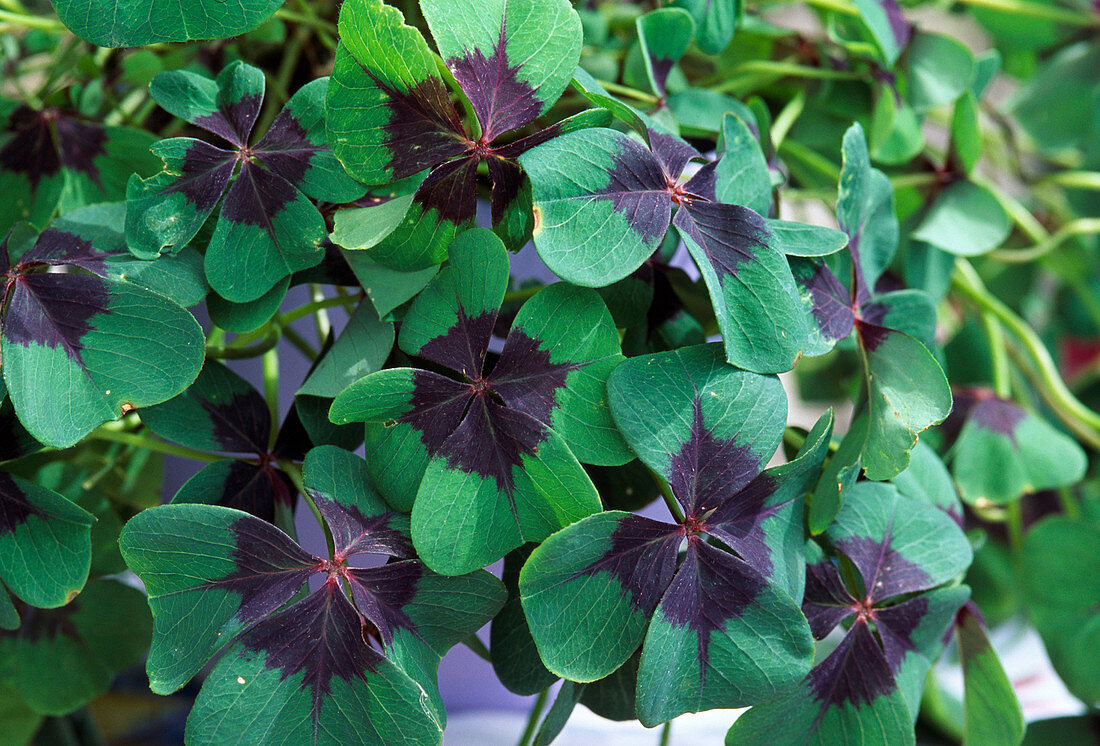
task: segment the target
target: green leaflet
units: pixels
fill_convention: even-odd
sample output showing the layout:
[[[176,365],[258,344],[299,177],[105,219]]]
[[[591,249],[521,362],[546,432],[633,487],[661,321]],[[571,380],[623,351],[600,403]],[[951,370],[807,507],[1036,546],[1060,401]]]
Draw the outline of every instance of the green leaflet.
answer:
[[[54,7],[62,21],[78,36],[101,47],[132,47],[161,42],[178,42],[196,39],[216,39],[235,36],[258,26],[282,4],[280,0],[245,0],[232,8],[215,3],[193,2],[182,3],[159,0],[144,2],[137,0],[95,0],[91,2],[79,2],[75,0],[59,0]]]

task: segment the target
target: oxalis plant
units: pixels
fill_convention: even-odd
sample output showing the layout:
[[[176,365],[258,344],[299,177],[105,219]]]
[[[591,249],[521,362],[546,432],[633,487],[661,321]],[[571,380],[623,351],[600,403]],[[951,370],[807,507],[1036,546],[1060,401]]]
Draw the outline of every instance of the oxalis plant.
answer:
[[[682,714],[728,709],[726,744],[1092,744],[1100,698],[1100,486],[1089,468],[1100,445],[1100,10],[1072,0],[960,0],[948,6],[890,0],[571,2],[563,0],[240,0],[231,6],[187,0],[0,1],[0,744],[97,744],[135,739],[133,722],[181,731],[187,744],[440,744],[448,717],[436,672],[449,649],[462,644],[511,692],[536,698],[520,744],[550,744],[579,705],[608,720],[639,722],[668,744]],[[1084,712],[1029,724],[997,653],[1036,633],[1049,658],[1019,676],[1059,679]]]

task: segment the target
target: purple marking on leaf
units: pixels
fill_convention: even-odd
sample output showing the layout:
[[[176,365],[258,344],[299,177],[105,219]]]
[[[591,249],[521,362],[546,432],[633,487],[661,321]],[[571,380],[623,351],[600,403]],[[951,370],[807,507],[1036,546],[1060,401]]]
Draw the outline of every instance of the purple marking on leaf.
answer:
[[[688,519],[697,520],[703,519],[707,513],[723,506],[760,473],[763,465],[758,457],[753,454],[749,445],[742,445],[733,440],[718,440],[704,422],[698,395],[693,402],[693,418],[690,437],[670,460],[668,482]],[[729,515],[735,516],[732,508]]]
[[[522,412],[547,425],[551,425],[551,417],[556,405],[556,394],[565,387],[569,373],[582,368],[582,364],[552,363],[548,352],[539,348],[539,340],[530,337],[519,329],[513,329],[508,335],[500,357],[489,378],[492,390],[500,396],[509,407]]]
[[[29,501],[23,491],[7,472],[0,472],[0,537],[13,533],[33,515],[43,516],[44,512]]]
[[[487,311],[472,317],[467,315],[464,309],[459,302],[456,322],[443,334],[433,338],[423,345],[415,354],[458,372],[472,380],[482,376],[485,357],[492,335],[493,327],[497,315],[496,311]]]
[[[665,173],[655,155],[633,140],[620,139],[622,149],[615,157],[615,162],[608,174],[608,185],[593,192],[592,196],[605,198],[611,201],[616,212],[622,214],[629,226],[647,243],[659,241],[667,231],[671,214],[671,205]]]
[[[873,353],[879,348],[894,331],[874,324],[867,323],[857,318],[855,322],[855,327],[859,335],[860,343],[867,353]]]
[[[970,410],[967,419],[986,429],[1009,438],[1015,448],[1019,448],[1015,434],[1016,427],[1026,416],[1026,411],[1015,403],[995,396],[990,395],[980,399]]]
[[[767,244],[768,234],[766,223],[758,214],[746,207],[706,201],[693,201],[683,204],[677,211],[672,224],[701,248],[713,267],[720,282],[731,276],[736,277],[741,264],[755,261],[759,251],[775,251]]]
[[[84,174],[102,189],[103,185],[100,179],[99,170],[95,164],[95,158],[106,154],[106,146],[107,137],[105,129],[101,126],[83,122],[66,116],[57,116],[56,124],[61,163],[64,168]]]
[[[414,200],[425,212],[433,208],[436,212],[437,223],[447,221],[461,225],[474,219],[476,211],[476,177],[478,160],[476,156],[471,155],[449,161],[433,169],[416,190]]]
[[[489,154],[510,160],[514,160],[531,148],[557,137],[561,132],[561,123],[553,123],[531,134],[503,145],[493,147],[489,149]]]
[[[667,92],[666,88],[667,80],[675,64],[674,60],[670,58],[658,58],[650,56],[650,62],[657,95],[663,99]]]
[[[921,595],[899,604],[875,610],[873,617],[882,643],[886,659],[895,674],[899,671],[908,651],[917,650],[912,640],[912,635],[928,612],[929,606],[927,599]]]
[[[650,128],[648,128],[650,146],[653,154],[661,165],[667,179],[676,180],[680,177],[688,163],[694,158],[702,157],[697,150],[682,139],[676,136]]]
[[[848,298],[848,292],[832,272],[824,263],[799,262],[792,264],[796,281],[811,292],[812,304],[811,312],[822,335],[826,340],[833,341],[847,338],[853,329],[855,315]]]
[[[805,591],[802,610],[810,625],[813,638],[822,640],[841,622],[853,614],[859,604],[844,584],[834,563],[824,558],[819,562],[807,564]]]
[[[277,503],[289,507],[292,503],[291,497],[295,494],[293,486],[286,474],[270,465],[265,467],[234,460],[223,484],[221,493],[214,502],[214,504],[245,511],[269,523],[274,521]]]
[[[414,389],[409,403],[410,411],[398,419],[419,431],[421,440],[430,455],[435,455],[462,421],[472,396],[470,386],[430,371],[416,370],[413,374]]]
[[[715,160],[705,164],[683,185],[683,191],[689,194],[717,203],[716,190],[717,182],[716,169],[719,161]]]
[[[288,110],[284,109],[278,115],[267,132],[253,149],[256,158],[273,172],[293,184],[300,183],[310,168],[310,163],[313,156],[326,150],[324,146],[313,143],[308,139],[307,134],[298,121]]]
[[[859,708],[896,689],[896,683],[882,649],[864,621],[858,619],[836,649],[820,664],[811,671],[808,678],[811,691],[816,699],[826,705],[840,707],[847,703]]]
[[[227,576],[210,582],[208,586],[238,593],[240,597],[240,606],[234,616],[245,626],[263,618],[283,605],[293,597],[313,574],[320,571],[323,560],[305,551],[287,535],[269,523],[249,516],[237,519],[231,527],[235,545],[232,556],[236,569]]]
[[[260,110],[263,98],[262,93],[243,96],[239,101],[223,105],[220,101],[218,110],[211,114],[197,117],[192,120],[193,124],[215,134],[233,144],[242,147],[246,145]]]
[[[865,595],[873,604],[904,593],[922,590],[928,587],[929,577],[925,571],[892,548],[889,530],[882,542],[866,537],[846,537],[835,540],[834,545],[856,565],[864,582]]]
[[[540,444],[546,440],[548,428],[527,414],[499,404],[489,395],[482,394],[473,398],[464,419],[438,450],[438,455],[446,458],[448,468],[475,473],[487,480],[492,479],[499,490],[505,493],[511,503],[514,484],[513,468],[522,465],[522,456],[534,454]]]
[[[467,151],[470,146],[464,128],[447,90],[441,79],[430,75],[405,92],[389,87],[364,67],[363,70],[390,99],[386,106],[390,115],[385,127],[386,138],[384,144],[391,156],[386,167],[393,171],[392,179],[402,179],[438,165]]]
[[[656,521],[642,516],[628,515],[622,518],[610,537],[610,546],[599,559],[572,577],[593,576],[600,572],[607,572],[620,584],[630,600],[632,607],[647,616],[653,613],[674,576],[679,546],[683,538],[683,533],[679,526]]]
[[[524,172],[516,162],[493,156],[489,156],[486,160],[492,185],[491,198],[491,214],[494,227],[503,220],[506,211],[518,197],[523,186]]]
[[[35,343],[50,348],[63,348],[71,359],[79,361],[83,337],[92,330],[92,320],[97,316],[109,313],[109,286],[100,278],[91,275],[46,273],[19,274],[14,281],[14,288],[4,317],[3,336],[7,343],[28,347]]]
[[[352,556],[363,554],[383,554],[405,559],[416,556],[411,541],[406,534],[393,527],[397,514],[389,510],[377,515],[365,515],[355,505],[346,505],[326,498],[323,494],[309,489],[310,495],[332,533],[335,547],[335,558],[338,562]]]
[[[63,636],[78,642],[82,639],[80,632],[72,618],[79,609],[81,604],[79,599],[75,599],[61,607],[53,609],[42,609],[27,604],[16,597],[12,600],[20,621],[19,628],[9,631],[0,629],[0,640],[6,638],[16,638],[33,644],[41,641],[52,642]],[[7,593],[1,587],[0,593]]]
[[[538,98],[537,91],[527,83],[518,79],[519,64],[510,66],[507,59],[505,29],[505,19],[502,18],[499,36],[488,58],[480,48],[475,48],[462,58],[449,58],[446,63],[473,107],[483,133],[482,138],[485,142],[491,142],[502,133],[516,129],[535,120],[541,112],[544,102]]]
[[[780,486],[772,475],[765,472],[760,474],[742,489],[733,494],[718,498],[722,502],[705,521],[703,531],[727,544],[748,564],[766,578],[771,578],[773,566],[763,523],[783,507],[793,501],[793,498],[774,505],[765,505]],[[702,515],[706,510],[698,510]],[[720,489],[721,482],[715,485]]]
[[[169,192],[179,192],[200,212],[208,212],[213,209],[221,198],[236,166],[236,158],[234,154],[201,141],[196,140],[188,147],[181,164],[180,177],[165,189]]]
[[[332,678],[337,677],[351,684],[358,680],[366,681],[367,675],[374,672],[382,659],[381,654],[365,642],[363,619],[344,594],[338,582],[325,582],[322,588],[275,615],[258,623],[242,636],[241,641],[248,651],[264,655],[264,668],[280,670],[281,681],[299,673],[304,675],[302,686],[308,688],[312,696],[312,716],[315,723],[319,715],[322,700],[331,693]]]
[[[902,50],[908,43],[912,33],[912,29],[904,17],[901,8],[896,0],[878,0],[885,13],[898,48]]]
[[[49,122],[52,117],[44,112],[38,112],[25,106],[19,106],[10,113],[6,130],[14,133],[14,137],[0,150],[0,169],[24,174],[30,183],[32,192],[36,190],[42,179],[59,174],[61,165],[59,154],[55,145]]]
[[[766,585],[766,580],[748,565],[733,555],[709,544],[697,537],[689,538],[688,551],[682,564],[673,579],[662,601],[662,614],[668,623],[679,628],[688,627],[697,634],[701,676],[705,676],[711,632],[724,629],[729,621],[740,617],[755,600]]]
[[[226,401],[218,403],[204,397],[197,397],[198,404],[208,414],[213,431],[213,437],[223,451],[236,453],[251,452],[261,454],[267,452],[267,442],[271,424],[269,411],[262,398],[253,388],[246,391],[238,392]]]
[[[407,629],[415,632],[415,626],[402,608],[415,598],[420,579],[425,574],[420,562],[409,559],[390,563],[378,567],[365,569],[355,568],[349,569],[347,577],[355,603],[359,611],[376,629],[383,646],[388,646],[399,629]]]
[[[39,264],[56,265],[70,264],[81,267],[100,276],[104,275],[106,270],[104,261],[109,254],[99,251],[90,241],[70,232],[51,227],[41,233],[33,247],[20,258],[18,268],[23,269]]]
[[[223,203],[221,217],[234,223],[260,227],[271,233],[272,229],[271,218],[286,205],[296,200],[299,194],[295,186],[282,177],[258,166],[247,160],[242,167],[237,179],[230,188]]]

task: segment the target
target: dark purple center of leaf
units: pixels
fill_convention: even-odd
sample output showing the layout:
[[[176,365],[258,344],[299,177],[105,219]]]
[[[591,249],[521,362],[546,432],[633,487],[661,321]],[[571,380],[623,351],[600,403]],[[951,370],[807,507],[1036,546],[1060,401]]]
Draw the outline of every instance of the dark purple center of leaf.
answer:
[[[74,274],[34,273],[17,275],[13,280],[14,287],[3,321],[3,336],[8,343],[28,347],[35,343],[50,348],[63,348],[71,359],[79,361],[83,337],[93,329],[91,321],[97,316],[109,313],[109,286],[105,281],[95,276]]]
[[[273,525],[250,518],[240,518],[231,527],[235,545],[232,555],[236,570],[209,585],[238,593],[242,600],[235,617],[244,624],[257,620],[276,610],[293,597],[311,575],[321,570],[324,561],[305,551]]]
[[[656,521],[642,516],[628,515],[622,519],[610,537],[610,546],[598,560],[573,577],[589,576],[606,571],[620,584],[630,600],[633,608],[647,615],[652,614],[672,579],[676,568],[678,549],[684,535],[680,527]]]
[[[807,263],[796,264],[796,280],[810,291],[813,305],[811,310],[818,327],[823,337],[828,340],[838,340],[846,338],[851,332],[854,322],[854,313],[846,290],[840,281],[824,263]]]
[[[509,334],[500,358],[490,375],[491,387],[509,407],[528,414],[540,422],[549,425],[556,405],[556,394],[565,387],[569,373],[580,368],[578,364],[552,362],[548,352],[540,348],[539,341],[516,329]]]
[[[1015,430],[1018,425],[1026,416],[1025,410],[1014,403],[991,395],[980,398],[970,411],[968,418],[983,428],[1008,437],[1017,448]]]
[[[318,717],[322,700],[331,693],[331,681],[335,676],[351,684],[357,679],[365,681],[368,674],[376,670],[383,656],[365,641],[363,621],[336,582],[325,582],[321,589],[277,614],[256,624],[242,638],[245,649],[265,656],[265,668],[280,670],[282,680],[299,673],[304,675],[302,686],[308,687],[312,696],[314,721]]]
[[[200,212],[207,212],[213,209],[221,198],[234,170],[237,159],[235,154],[200,141],[196,141],[188,147],[183,158],[180,177],[166,188],[170,191],[179,192]]]
[[[667,233],[670,213],[670,182],[656,157],[642,146],[630,140],[621,141],[623,149],[615,157],[615,162],[608,174],[608,185],[592,193],[594,197],[602,197],[611,201],[615,212],[620,213],[633,230],[647,243],[659,240]]]
[[[59,173],[61,164],[59,153],[54,141],[49,122],[57,117],[57,113],[47,112],[38,112],[25,106],[19,106],[9,116],[7,130],[14,133],[14,137],[0,150],[0,169],[24,174],[30,183],[32,191],[36,190],[41,180]]]
[[[760,251],[774,251],[767,243],[768,232],[762,217],[748,208],[715,202],[695,200],[683,204],[674,217],[673,224],[695,242],[705,253],[720,282],[724,282],[727,277],[737,277],[739,265],[754,261]]]
[[[480,48],[476,48],[463,58],[449,58],[447,64],[460,86],[466,94],[482,127],[484,139],[490,142],[502,133],[516,129],[536,119],[541,111],[543,102],[537,97],[537,91],[527,83],[518,79],[517,74],[520,64],[509,66],[506,53],[505,21],[502,17],[499,37],[494,46],[490,56],[486,57]]]
[[[731,619],[739,618],[755,600],[766,585],[765,579],[737,557],[707,543],[701,537],[688,535],[688,553],[672,581],[662,601],[662,614],[669,623],[677,627],[688,627],[697,634],[701,676],[705,676],[711,632],[724,629]]]
[[[442,80],[434,76],[428,76],[404,92],[386,85],[364,67],[364,71],[389,98],[387,105],[390,115],[385,127],[386,136],[385,145],[391,155],[387,167],[392,170],[394,179],[402,179],[438,165],[465,152],[468,141],[462,124]]]
[[[415,557],[415,552],[409,538],[391,526],[396,515],[389,511],[373,516],[367,516],[355,506],[333,501],[318,493],[311,491],[311,496],[332,532],[335,545],[335,563],[342,563],[349,557],[362,554],[384,554],[405,559]]]
[[[233,460],[215,504],[237,509],[247,512],[267,522],[274,522],[276,505],[290,506],[295,493],[293,485],[288,476],[270,464],[262,466],[241,461]]]
[[[845,537],[834,542],[836,548],[845,554],[855,564],[863,578],[866,598],[874,604],[898,595],[928,588],[929,576],[922,568],[908,560],[891,546],[891,537],[888,533],[882,542],[866,537]]]
[[[388,646],[399,629],[407,629],[416,633],[415,626],[403,609],[416,595],[419,582],[423,574],[423,567],[418,561],[404,560],[374,568],[364,569],[354,568],[349,570],[347,576],[355,602],[359,610],[374,627],[382,646]]]
[[[230,188],[222,207],[221,217],[235,223],[260,227],[270,234],[276,234],[271,220],[284,206],[296,200],[299,195],[297,188],[285,179],[255,164],[250,160],[245,160],[236,181]]]
[[[876,325],[865,322],[857,318],[855,325],[859,335],[860,342],[867,353],[873,353],[884,343],[892,332],[892,330]]]
[[[44,516],[43,511],[31,504],[24,493],[18,486],[9,474],[0,471],[0,537],[13,533],[33,515]]]
[[[76,598],[60,608],[52,609],[43,609],[31,606],[17,599],[12,599],[20,620],[20,626],[15,630],[10,631],[0,630],[0,638],[16,638],[33,644],[40,641],[52,642],[63,635],[75,641],[81,641],[81,636],[72,618],[80,607],[80,601]],[[0,592],[7,592],[0,588]]]
[[[278,115],[267,132],[253,150],[257,158],[274,173],[294,184],[301,182],[310,168],[311,157],[326,149],[308,140],[306,131],[289,111],[284,109]]]
[[[192,121],[195,125],[207,130],[238,146],[246,145],[253,126],[259,113],[263,98],[262,94],[250,94],[244,96],[238,101],[219,106],[219,110],[211,114],[197,117]]]
[[[760,472],[762,464],[747,445],[740,445],[734,440],[718,440],[704,422],[700,400],[697,396],[693,403],[693,418],[690,438],[670,461],[668,480],[674,494],[688,517],[697,521],[704,521],[708,513],[724,507]],[[738,516],[737,508],[727,508],[730,521]]]
[[[882,649],[864,621],[858,619],[852,628],[833,652],[809,673],[809,684],[815,698],[826,705],[840,707],[849,702],[856,707],[869,704],[878,697],[888,694],[896,688],[896,683]]]
[[[874,617],[886,658],[893,672],[897,673],[900,669],[907,652],[916,649],[911,637],[929,610],[928,600],[922,596],[918,596],[902,603],[875,611]]]
[[[87,175],[98,187],[103,188],[99,175],[99,171],[94,162],[96,158],[106,153],[107,134],[103,127],[83,122],[64,116],[59,116],[56,121],[61,163],[67,169]]]

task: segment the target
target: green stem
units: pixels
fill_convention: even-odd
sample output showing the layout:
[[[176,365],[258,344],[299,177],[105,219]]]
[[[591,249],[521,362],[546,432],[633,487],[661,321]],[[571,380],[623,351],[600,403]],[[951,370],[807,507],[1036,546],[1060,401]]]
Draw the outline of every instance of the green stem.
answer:
[[[284,327],[300,319],[314,314],[320,310],[338,306],[346,306],[350,312],[355,301],[354,297],[335,296],[330,298],[324,298],[310,302],[284,314],[278,316],[279,324]]]
[[[787,426],[784,431],[783,438],[784,443],[796,451],[802,448],[806,440],[806,436],[793,427]]]
[[[666,721],[662,727],[659,739],[659,746],[667,746],[670,744],[671,728],[671,721]]]
[[[1070,487],[1063,487],[1056,490],[1063,510],[1067,517],[1075,520],[1081,518],[1081,509]]]
[[[1078,235],[1100,234],[1100,219],[1081,218],[1070,222],[1032,247],[1024,249],[1004,249],[991,252],[990,257],[1006,263],[1025,263],[1033,261],[1049,253],[1066,241]]]
[[[861,73],[808,66],[784,61],[762,60],[755,60],[748,62],[742,63],[729,72],[730,81],[714,86],[713,90],[720,92],[730,91],[743,83],[734,76],[756,73],[786,77],[796,77],[810,79],[839,80],[858,80],[864,77]]]
[[[1022,504],[1023,496],[1007,504],[1006,509],[1006,525],[1009,543],[1010,548],[1014,556],[1018,556],[1022,546],[1024,529],[1023,524]]]
[[[1010,371],[1008,361],[1007,348],[1003,328],[994,315],[988,312],[982,312],[981,318],[991,352],[993,380],[994,390],[998,397],[1009,399],[1011,394],[1010,381]]]
[[[542,290],[544,286],[540,285],[507,292],[504,296],[502,304],[513,302],[523,301],[530,298]]]
[[[1062,421],[1094,448],[1100,450],[1100,415],[1086,406],[1077,399],[1065,384],[1046,346],[1030,326],[1002,302],[987,291],[973,266],[966,259],[958,258],[952,286],[981,310],[996,317],[1024,348],[1034,368],[1036,386],[1047,402]]]
[[[609,81],[601,80],[596,81],[609,93],[616,94],[654,105],[659,104],[660,99],[655,96],[636,89]]]
[[[773,145],[776,149],[785,139],[787,134],[804,109],[806,98],[805,89],[800,89],[798,93],[788,102],[776,117],[770,129],[770,133]]]
[[[331,321],[328,315],[326,308],[318,308],[314,313],[315,324],[318,335],[318,340],[323,344],[331,331]],[[312,301],[315,303],[326,299],[320,285],[312,282],[309,287]],[[347,302],[346,298],[341,298],[342,301]]]
[[[7,23],[28,28],[51,32],[66,32],[68,28],[58,19],[33,15],[28,13],[21,13],[4,10],[0,10],[0,23]]]
[[[463,644],[480,658],[488,662],[492,662],[491,654],[489,650],[477,635],[478,634],[474,633],[464,640]]]
[[[325,533],[328,550],[330,558],[335,555],[335,544],[330,530],[313,500],[306,489],[301,468],[296,462],[281,460],[276,463],[280,469],[288,475],[298,492],[310,509],[318,523]]]
[[[277,325],[270,325],[264,333],[260,342],[250,347],[244,347],[233,344],[216,346],[207,346],[206,353],[207,358],[224,359],[248,359],[263,355],[275,348],[280,338],[281,331]]]
[[[793,140],[785,140],[778,149],[780,154],[792,157],[825,176],[830,181],[835,182],[839,180],[840,168],[826,157]],[[835,197],[836,193],[834,189],[831,194]]]
[[[270,413],[272,426],[269,436],[269,448],[273,447],[277,435],[279,418],[279,358],[277,348],[273,348],[264,354],[262,361],[263,385],[265,398]]]
[[[291,327],[285,327],[282,331],[283,335],[288,342],[302,353],[305,357],[311,361],[315,360],[320,353],[312,347],[313,346]]]
[[[957,0],[960,4],[1000,11],[1006,14],[1018,17],[1026,17],[1042,19],[1075,26],[1100,26],[1100,17],[1093,13],[1068,9],[1029,0]]]
[[[661,494],[664,501],[670,512],[679,524],[685,520],[684,514],[668,483],[663,477],[653,470],[646,467]]]
[[[1077,189],[1100,190],[1100,172],[1086,171],[1060,171],[1044,178],[1039,183],[1044,184],[1055,184],[1063,187]]]
[[[275,12],[275,16],[281,20],[306,26],[329,35],[334,35],[338,34],[338,28],[336,24],[325,20],[318,17],[296,12],[285,8],[281,8]]]
[[[113,430],[101,427],[91,433],[89,437],[92,439],[117,443],[128,445],[172,456],[207,462],[221,461],[221,456],[175,445],[134,433]]]
[[[526,726],[518,742],[519,746],[530,746],[536,734],[539,720],[548,700],[549,694],[548,687],[540,692],[532,708],[527,721]]]

